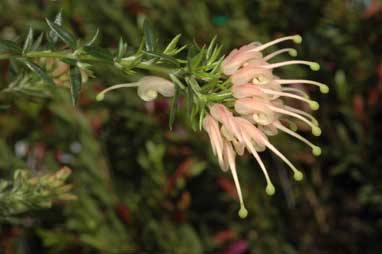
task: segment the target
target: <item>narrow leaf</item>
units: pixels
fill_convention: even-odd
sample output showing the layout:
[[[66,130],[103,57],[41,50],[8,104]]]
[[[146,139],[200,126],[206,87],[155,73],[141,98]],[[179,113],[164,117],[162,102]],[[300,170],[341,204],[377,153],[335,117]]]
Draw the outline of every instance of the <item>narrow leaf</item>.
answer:
[[[22,52],[24,54],[29,52],[32,46],[33,42],[33,37],[34,33],[32,27],[29,27],[28,34],[26,40],[25,40]]]
[[[203,47],[199,53],[191,59],[190,64],[191,64],[191,68],[194,69],[199,66],[203,59],[204,59],[206,52],[205,48]]]
[[[108,62],[113,62],[113,55],[106,49],[100,47],[94,46],[84,46],[84,48],[85,52],[96,58],[104,60]]]
[[[222,50],[222,45],[215,47],[215,49],[214,49],[212,54],[208,60],[207,63],[207,65],[210,65],[211,64],[219,58],[221,50]]]
[[[143,23],[143,27],[145,43],[146,50],[152,52],[155,50],[155,46],[156,42],[154,32],[151,25],[147,19],[145,19]]]
[[[43,68],[36,64],[28,60],[24,59],[22,59],[21,62],[22,62],[32,71],[43,80],[48,84],[54,86],[56,86],[55,85],[51,77],[47,74]]]
[[[199,130],[201,131],[203,127],[203,122],[205,114],[205,107],[202,107],[202,108],[199,115]]]
[[[0,40],[0,51],[9,51],[17,53],[21,53],[22,51],[22,50],[15,42],[8,40]]]
[[[92,46],[95,42],[98,37],[99,33],[99,29],[97,28],[96,32],[92,38],[86,45],[88,46]]]
[[[65,43],[72,48],[76,48],[76,41],[75,39],[66,29],[59,25],[55,23],[50,21],[51,20],[46,19],[46,21],[51,30],[55,32],[60,39]]]
[[[59,38],[57,33],[54,31],[50,31],[48,34],[48,38],[53,44],[57,43],[58,39]],[[62,25],[62,13],[60,12],[56,15],[54,23],[60,26]]]
[[[71,96],[73,105],[76,105],[81,89],[82,85],[81,74],[80,70],[78,66],[71,66],[70,70],[71,92]]]
[[[30,51],[36,51],[40,46],[42,42],[44,35],[44,33],[40,33],[40,34],[37,38],[36,40],[31,47]]]
[[[170,73],[169,75],[173,83],[179,87],[180,89],[184,90],[185,88],[185,87],[182,83],[174,74]]]
[[[193,92],[191,86],[188,86],[187,88],[186,101],[186,106],[187,114],[190,116],[192,112],[193,102]]]
[[[123,40],[124,39],[120,38],[118,48],[117,58],[120,60],[126,53],[127,45]]]
[[[173,38],[172,41],[171,41],[163,52],[165,54],[171,54],[174,49],[176,49],[177,43],[178,43],[181,36],[181,34],[179,34]]]
[[[175,94],[172,99],[170,112],[169,121],[169,126],[170,130],[172,130],[175,119],[175,115],[176,115],[178,100],[179,94],[179,90],[176,86],[176,90]]]
[[[210,58],[215,47],[216,41],[217,40],[217,36],[215,35],[211,41],[208,47],[206,54],[206,58],[208,59]]]
[[[185,45],[177,49],[173,52],[173,55],[176,55],[182,51],[187,48],[187,45]]]
[[[174,64],[174,65],[179,66],[179,64],[177,60],[175,58],[168,55],[162,54],[163,53],[158,53],[147,51],[143,51],[145,54],[153,57],[158,57],[156,58],[162,59]]]

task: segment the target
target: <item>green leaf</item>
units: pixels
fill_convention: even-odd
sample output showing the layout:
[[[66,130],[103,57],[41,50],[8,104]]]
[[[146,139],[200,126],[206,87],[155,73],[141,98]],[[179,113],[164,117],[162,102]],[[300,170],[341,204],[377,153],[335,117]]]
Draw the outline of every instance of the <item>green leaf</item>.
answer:
[[[22,51],[22,50],[15,42],[8,40],[0,40],[0,51],[10,51],[15,53],[19,53],[19,55]]]
[[[30,51],[35,51],[39,48],[41,44],[43,39],[44,33],[40,33],[40,34],[37,39],[33,44],[31,47]]]
[[[122,38],[120,38],[118,48],[117,58],[120,60],[126,53],[127,48],[127,44],[124,42]]]
[[[175,94],[172,99],[170,112],[169,121],[169,126],[170,130],[172,130],[175,119],[175,115],[176,115],[178,101],[179,93],[179,88],[176,87],[176,91]]]
[[[162,54],[163,53],[158,53],[147,51],[143,51],[145,54],[150,56],[165,60],[177,66],[179,66],[179,63],[175,58],[168,55]]]
[[[106,49],[100,47],[94,46],[84,46],[84,51],[90,55],[99,59],[105,60],[105,61],[109,62],[113,62],[113,55]]]
[[[59,38],[57,33],[54,31],[50,31],[48,34],[48,38],[53,44],[57,43],[58,39]],[[54,23],[60,26],[62,25],[62,13],[60,12],[56,15]]]
[[[185,87],[182,83],[174,74],[170,73],[169,75],[173,83],[179,87],[180,89],[184,90],[185,88]]]
[[[193,92],[198,96],[200,96],[200,91],[201,89],[199,84],[195,78],[191,77],[187,77],[186,80],[186,81],[190,87],[191,87]]]
[[[216,41],[217,40],[217,36],[215,35],[211,41],[208,47],[206,54],[206,58],[208,59],[210,58],[215,47]]]
[[[26,40],[25,40],[22,52],[24,54],[29,52],[32,46],[34,33],[32,27],[29,27],[28,34]]]
[[[70,70],[71,92],[71,96],[73,105],[76,105],[81,89],[82,85],[81,73],[79,67],[77,66],[71,66]]]
[[[186,101],[186,110],[188,115],[190,116],[192,112],[193,104],[193,92],[191,86],[188,86],[187,88],[186,99],[185,97]]]
[[[99,33],[99,29],[97,28],[96,32],[92,38],[86,45],[88,46],[92,46],[95,42],[98,37]]]
[[[205,115],[206,111],[205,113],[205,109],[203,106],[202,108],[199,115],[199,130],[202,130],[203,128],[203,122]]]
[[[204,59],[206,52],[206,50],[204,46],[199,53],[191,59],[190,64],[191,64],[191,68],[194,69],[199,66],[203,59]]]
[[[181,36],[181,34],[179,34],[173,38],[172,41],[171,41],[163,52],[165,54],[171,54],[174,49],[176,49],[177,43],[178,43]]]
[[[187,45],[185,45],[175,50],[172,55],[176,55],[182,51],[187,48]]]
[[[215,49],[213,51],[212,55],[208,58],[207,65],[210,65],[211,64],[219,58],[222,48],[222,45],[215,47]]]
[[[147,19],[145,19],[143,23],[143,27],[145,43],[146,50],[153,53],[156,47],[156,41],[154,32],[151,25]]]
[[[43,68],[36,64],[28,60],[24,59],[23,59],[19,61],[23,62],[30,70],[31,70],[43,80],[48,84],[54,86],[56,86],[55,85],[51,77],[47,74]]]
[[[77,45],[75,38],[64,28],[62,26],[50,21],[51,20],[46,19],[46,21],[51,30],[55,32],[60,39],[70,47],[74,49]]]
[[[69,65],[75,66],[77,63],[78,62],[74,59],[63,59],[65,58],[59,60]]]

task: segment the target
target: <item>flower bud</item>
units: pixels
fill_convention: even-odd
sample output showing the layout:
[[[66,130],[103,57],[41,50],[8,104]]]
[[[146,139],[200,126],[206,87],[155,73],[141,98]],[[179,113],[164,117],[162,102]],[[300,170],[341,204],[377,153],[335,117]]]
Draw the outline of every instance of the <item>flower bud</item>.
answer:
[[[138,81],[138,91],[137,91],[140,98],[145,101],[150,101],[155,99],[158,95],[158,93],[166,97],[171,97],[175,95],[175,87],[173,83],[168,80],[164,79],[160,77],[152,76],[147,76],[142,78],[142,79]]]

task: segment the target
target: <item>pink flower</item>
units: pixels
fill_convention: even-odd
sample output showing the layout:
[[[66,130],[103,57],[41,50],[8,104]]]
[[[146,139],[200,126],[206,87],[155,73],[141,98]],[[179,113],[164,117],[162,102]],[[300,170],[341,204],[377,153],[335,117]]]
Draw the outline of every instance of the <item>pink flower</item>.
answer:
[[[204,120],[204,128],[209,134],[214,154],[218,156],[219,164],[222,170],[231,169],[241,206],[239,213],[240,217],[245,217],[247,213],[243,200],[235,164],[236,154],[240,156],[247,150],[256,160],[265,177],[267,183],[266,192],[270,195],[275,194],[275,189],[271,181],[267,170],[259,154],[267,148],[271,151],[289,166],[296,180],[302,180],[303,174],[269,141],[268,136],[276,135],[280,132],[286,133],[311,147],[313,154],[318,156],[322,150],[294,130],[287,128],[283,123],[287,122],[301,121],[311,128],[313,135],[320,135],[321,131],[315,118],[307,112],[287,105],[286,98],[295,100],[299,102],[308,104],[312,110],[316,110],[319,106],[317,102],[310,99],[306,92],[288,85],[297,83],[309,84],[319,87],[321,92],[327,93],[329,89],[326,85],[315,81],[295,79],[285,80],[273,75],[273,69],[289,65],[300,64],[307,65],[313,70],[319,70],[319,65],[313,62],[297,60],[274,63],[267,62],[280,54],[287,52],[293,56],[297,54],[295,50],[290,48],[281,49],[263,57],[261,51],[273,45],[286,40],[294,40],[297,44],[301,42],[301,36],[290,36],[277,39],[266,44],[252,43],[232,51],[223,62],[221,66],[222,72],[227,75],[232,84],[231,90],[233,98],[233,102],[226,105],[218,103],[211,104],[207,115]]]
[[[292,40],[297,43],[301,43],[302,39],[300,35],[293,35],[295,36],[290,36],[277,39],[262,45],[258,42],[254,42],[243,46],[239,49],[234,49],[225,59],[222,63],[221,68],[223,73],[227,75],[231,75],[239,69],[242,65],[251,60],[258,59],[263,59],[261,51],[271,46],[286,40]],[[270,56],[265,58],[266,61],[277,55],[281,52],[275,52]],[[296,51],[293,49],[288,49],[288,52],[292,52],[292,56]],[[284,52],[284,49],[281,53]]]
[[[222,63],[221,67],[224,74],[229,75],[233,74],[238,69],[242,66],[241,65],[248,61],[252,59],[261,58],[262,56],[260,52],[254,51],[250,51],[256,48],[260,44],[256,43],[252,43],[250,44],[242,46],[240,49],[234,49],[225,59]]]

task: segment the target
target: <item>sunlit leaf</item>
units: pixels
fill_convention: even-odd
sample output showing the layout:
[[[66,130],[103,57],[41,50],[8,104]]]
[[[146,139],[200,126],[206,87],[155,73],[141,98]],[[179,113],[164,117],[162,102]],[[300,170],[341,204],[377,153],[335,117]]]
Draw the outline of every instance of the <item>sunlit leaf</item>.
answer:
[[[63,27],[55,23],[50,21],[51,20],[46,19],[46,21],[51,30],[55,32],[60,39],[70,47],[74,49],[77,46],[76,41],[73,35],[72,35]]]
[[[48,37],[54,44],[57,43],[58,39],[59,38],[57,33],[55,31],[51,31],[48,33]],[[62,25],[62,14],[60,11],[56,16],[54,22],[56,24],[60,26]]]
[[[171,41],[163,52],[165,54],[170,54],[175,48],[176,50],[176,47],[178,43],[181,36],[181,34],[179,34],[173,38],[172,41]]]
[[[90,41],[85,45],[89,46],[92,46],[96,41],[98,37],[99,33],[99,30],[98,27],[94,35]]]
[[[28,34],[26,40],[25,40],[22,52],[24,54],[29,52],[32,46],[33,42],[33,37],[34,33],[32,27],[30,27],[28,31]]]

